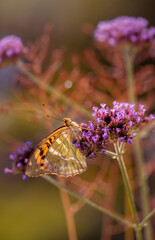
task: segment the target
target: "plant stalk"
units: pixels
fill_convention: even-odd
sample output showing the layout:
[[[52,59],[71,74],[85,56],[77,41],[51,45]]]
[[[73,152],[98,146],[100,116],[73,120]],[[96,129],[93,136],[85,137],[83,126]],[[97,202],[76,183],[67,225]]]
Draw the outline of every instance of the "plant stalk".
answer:
[[[136,158],[136,162],[140,186],[142,205],[141,203],[142,211],[142,215],[143,217],[147,215],[149,212],[149,192],[148,185],[146,177],[144,170],[144,161],[142,152],[140,144],[140,138],[138,135],[135,139],[134,144],[134,149]],[[134,80],[134,63],[133,63],[135,55],[135,51],[132,47],[126,46],[123,50],[124,55],[124,59],[126,66],[126,74],[128,85],[128,100],[132,103],[136,103],[135,83]],[[151,224],[147,224],[149,225],[146,227],[144,232],[146,240],[152,240],[153,238],[152,233],[152,229]]]
[[[69,240],[75,240],[79,239],[77,237],[76,227],[75,222],[74,213],[71,208],[71,204],[69,196],[67,192],[65,192],[61,189],[59,189],[61,198],[65,213],[67,225]],[[61,184],[65,184],[65,182],[63,178],[59,178],[58,180]]]
[[[66,186],[64,186],[64,185],[60,183],[52,177],[51,177],[47,175],[43,175],[42,178],[43,178],[50,183],[54,185],[60,189],[64,190],[66,192],[77,199],[81,200],[82,201],[91,206],[97,210],[101,211],[102,213],[106,214],[111,217],[117,221],[118,221],[127,226],[132,228],[136,227],[134,226],[136,225],[123,218],[119,215],[108,210],[102,207],[97,205],[97,204],[90,200],[86,198],[85,198],[71,190]]]
[[[117,159],[119,164],[123,179],[125,187],[126,192],[128,197],[130,209],[135,223],[136,224],[135,229],[137,240],[142,240],[142,235],[141,230],[138,225],[139,225],[139,221],[138,218],[135,204],[132,192],[131,187],[128,176],[125,164],[124,163],[123,157],[120,151],[120,148],[117,141],[116,143],[114,143],[115,150],[117,154]]]
[[[135,53],[133,48],[127,45],[123,49],[123,53],[125,64],[126,71],[127,83],[128,96],[128,100],[132,103],[136,103],[135,86],[134,77],[133,60],[134,62]]]
[[[140,225],[142,229],[146,224],[148,224],[148,222],[153,216],[154,214],[155,216],[155,209],[153,209],[142,221],[139,225]]]

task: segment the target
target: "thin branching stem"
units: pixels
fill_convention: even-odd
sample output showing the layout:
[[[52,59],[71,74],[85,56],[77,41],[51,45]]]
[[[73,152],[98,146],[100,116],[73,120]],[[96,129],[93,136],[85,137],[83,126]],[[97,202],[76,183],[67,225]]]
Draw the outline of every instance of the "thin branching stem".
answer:
[[[125,142],[121,142],[119,148],[120,153],[122,154],[123,153],[124,143]]]
[[[61,189],[59,189],[61,198],[63,205],[65,213],[67,225],[69,240],[77,240],[77,235],[75,221],[74,212],[72,211],[70,199],[68,193],[64,191]],[[58,180],[61,184],[65,184],[65,182],[63,178],[59,178]]]
[[[66,186],[64,186],[64,185],[60,183],[52,177],[51,177],[47,175],[43,175],[42,178],[43,178],[50,183],[54,185],[60,189],[64,190],[65,191],[69,194],[77,199],[81,200],[82,201],[91,206],[97,210],[101,211],[102,213],[106,214],[114,219],[127,226],[128,227],[134,228],[135,226],[136,225],[123,218],[119,215],[108,210],[102,207],[97,205],[97,204],[90,200],[86,198],[85,198],[71,190]]]
[[[155,209],[153,209],[142,221],[139,225],[142,229],[147,223],[148,225],[148,221],[153,217],[154,214],[155,216]]]
[[[113,152],[106,150],[105,154],[106,154],[112,157],[112,158],[116,158],[117,156],[117,154]]]
[[[132,192],[130,183],[127,172],[126,167],[124,163],[123,157],[120,151],[120,147],[117,141],[116,143],[114,143],[115,150],[117,154],[117,159],[120,167],[120,171],[121,171],[125,187],[126,192],[128,197],[130,209],[135,223],[136,225],[135,229],[137,240],[142,240],[142,237],[141,228],[139,228],[139,222],[138,218],[135,204],[134,199]]]

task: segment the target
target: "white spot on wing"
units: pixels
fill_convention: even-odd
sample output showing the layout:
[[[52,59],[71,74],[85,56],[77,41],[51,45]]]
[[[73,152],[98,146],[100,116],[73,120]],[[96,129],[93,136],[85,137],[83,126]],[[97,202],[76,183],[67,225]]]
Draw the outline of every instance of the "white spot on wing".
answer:
[[[75,160],[75,158],[71,157],[67,158],[69,159],[66,158],[64,159],[64,156],[63,158],[62,156],[60,152],[55,151],[55,149],[51,147],[50,146],[49,151],[51,154],[59,156],[62,160],[62,158],[65,160],[65,161]]]
[[[63,143],[62,142],[59,138],[55,140],[57,141],[56,142],[59,144]]]
[[[62,155],[53,148],[51,146],[49,149],[49,153],[50,152],[55,155],[61,156]]]

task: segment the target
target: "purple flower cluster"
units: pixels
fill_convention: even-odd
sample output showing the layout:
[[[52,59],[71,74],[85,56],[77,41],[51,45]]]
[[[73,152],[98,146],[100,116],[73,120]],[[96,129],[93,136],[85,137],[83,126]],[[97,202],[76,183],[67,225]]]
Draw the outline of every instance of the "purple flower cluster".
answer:
[[[27,176],[25,174],[25,170],[27,163],[28,159],[34,148],[32,147],[32,143],[29,141],[27,141],[17,149],[17,151],[10,154],[9,158],[12,162],[12,169],[5,168],[4,171],[6,173],[11,173],[15,174],[22,173],[23,175],[23,180],[26,180],[27,178]]]
[[[143,105],[139,105],[138,109],[135,111],[135,104],[123,103],[119,103],[115,101],[113,103],[113,108],[109,108],[104,104],[100,104],[101,108],[93,107],[93,116],[95,117],[95,121],[90,121],[88,125],[82,123],[81,126],[82,131],[80,139],[75,141],[76,147],[80,149],[80,150],[84,155],[92,157],[92,158],[96,156],[98,152],[106,153],[105,147],[108,143],[113,142],[119,141],[121,142],[132,143],[132,139],[137,136],[136,132],[142,124],[147,123],[154,118],[153,114],[148,117],[145,116],[145,110]]]
[[[121,16],[114,19],[106,21],[103,21],[99,22],[94,32],[94,36],[95,40],[100,42],[104,42],[109,45],[113,46],[123,42],[126,42],[134,44],[149,42],[152,40],[155,35],[155,27],[148,27],[149,22],[145,19],[141,17],[136,18],[136,17]]]
[[[24,54],[26,53],[27,49],[24,47],[22,42],[20,38],[16,36],[12,35],[11,36],[7,36],[1,39],[0,42],[0,64],[1,64],[5,61],[11,61],[16,60]]]

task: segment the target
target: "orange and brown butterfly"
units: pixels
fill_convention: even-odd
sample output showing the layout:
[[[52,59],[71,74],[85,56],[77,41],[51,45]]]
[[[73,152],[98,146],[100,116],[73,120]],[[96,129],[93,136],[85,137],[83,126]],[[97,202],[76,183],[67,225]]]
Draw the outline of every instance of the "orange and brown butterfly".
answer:
[[[81,130],[80,126],[73,121],[69,118],[64,118],[64,125],[57,129],[48,136],[41,141],[29,157],[25,173],[27,175],[30,177],[37,177],[44,174],[54,174],[65,177],[70,177],[83,172],[87,170],[86,158],[80,151],[73,143],[73,140],[80,137]]]

